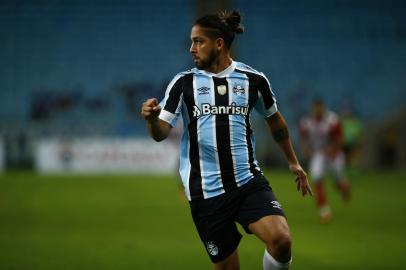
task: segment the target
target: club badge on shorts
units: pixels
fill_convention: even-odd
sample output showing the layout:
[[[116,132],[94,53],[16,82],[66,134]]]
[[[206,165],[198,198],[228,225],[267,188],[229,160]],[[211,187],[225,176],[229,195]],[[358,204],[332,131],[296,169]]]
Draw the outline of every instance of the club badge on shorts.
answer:
[[[221,95],[225,95],[227,91],[227,89],[226,85],[221,85],[217,86],[217,92]]]
[[[217,246],[211,241],[209,242],[207,242],[206,245],[207,250],[210,255],[214,256],[218,255],[219,251]]]

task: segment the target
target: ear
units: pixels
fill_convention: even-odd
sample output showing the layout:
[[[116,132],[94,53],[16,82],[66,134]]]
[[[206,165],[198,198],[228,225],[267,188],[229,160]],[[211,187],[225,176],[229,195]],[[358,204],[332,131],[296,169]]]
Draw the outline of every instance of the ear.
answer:
[[[222,50],[222,49],[225,45],[223,38],[217,38],[215,42],[216,44],[216,48],[217,46],[218,51]]]

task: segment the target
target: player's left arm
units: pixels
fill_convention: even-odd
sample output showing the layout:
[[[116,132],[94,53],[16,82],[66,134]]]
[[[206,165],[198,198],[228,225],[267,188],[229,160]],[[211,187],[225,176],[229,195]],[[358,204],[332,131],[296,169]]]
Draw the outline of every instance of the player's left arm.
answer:
[[[294,151],[290,138],[287,124],[285,120],[279,111],[277,111],[267,118],[266,117],[266,121],[273,138],[280,148],[284,154],[289,164],[289,168],[293,173],[297,175],[296,182],[298,191],[301,190],[303,197],[307,194],[313,195],[311,188],[309,184],[306,172],[304,171],[299,162]]]

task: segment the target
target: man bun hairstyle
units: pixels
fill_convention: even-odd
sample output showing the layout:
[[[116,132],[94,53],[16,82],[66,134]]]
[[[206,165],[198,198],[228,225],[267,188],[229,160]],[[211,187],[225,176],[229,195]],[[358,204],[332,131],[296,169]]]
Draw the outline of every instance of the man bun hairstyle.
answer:
[[[207,35],[213,38],[222,38],[224,41],[227,48],[230,49],[232,43],[235,37],[235,34],[241,34],[244,32],[244,28],[241,22],[241,16],[240,12],[236,10],[230,11],[224,11],[217,14],[207,15],[202,17],[197,20],[194,24],[204,28]]]
[[[219,18],[224,22],[228,24],[234,32],[238,34],[242,34],[244,32],[244,28],[241,24],[241,15],[239,11],[235,10],[234,10],[230,12],[228,11],[223,11],[218,14]]]

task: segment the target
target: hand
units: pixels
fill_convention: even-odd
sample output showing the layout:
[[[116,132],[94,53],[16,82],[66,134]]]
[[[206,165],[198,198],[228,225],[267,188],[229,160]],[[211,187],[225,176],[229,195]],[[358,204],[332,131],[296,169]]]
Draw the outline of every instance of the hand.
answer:
[[[144,118],[144,119],[148,121],[152,121],[157,119],[161,110],[161,107],[160,107],[156,98],[152,98],[145,101],[142,106],[141,114]]]
[[[298,176],[296,178],[297,190],[300,191],[301,189],[302,193],[302,196],[304,196],[308,193],[309,195],[313,196],[313,193],[311,188],[308,182],[307,174],[306,173],[299,164],[293,164],[289,166],[290,171]]]

